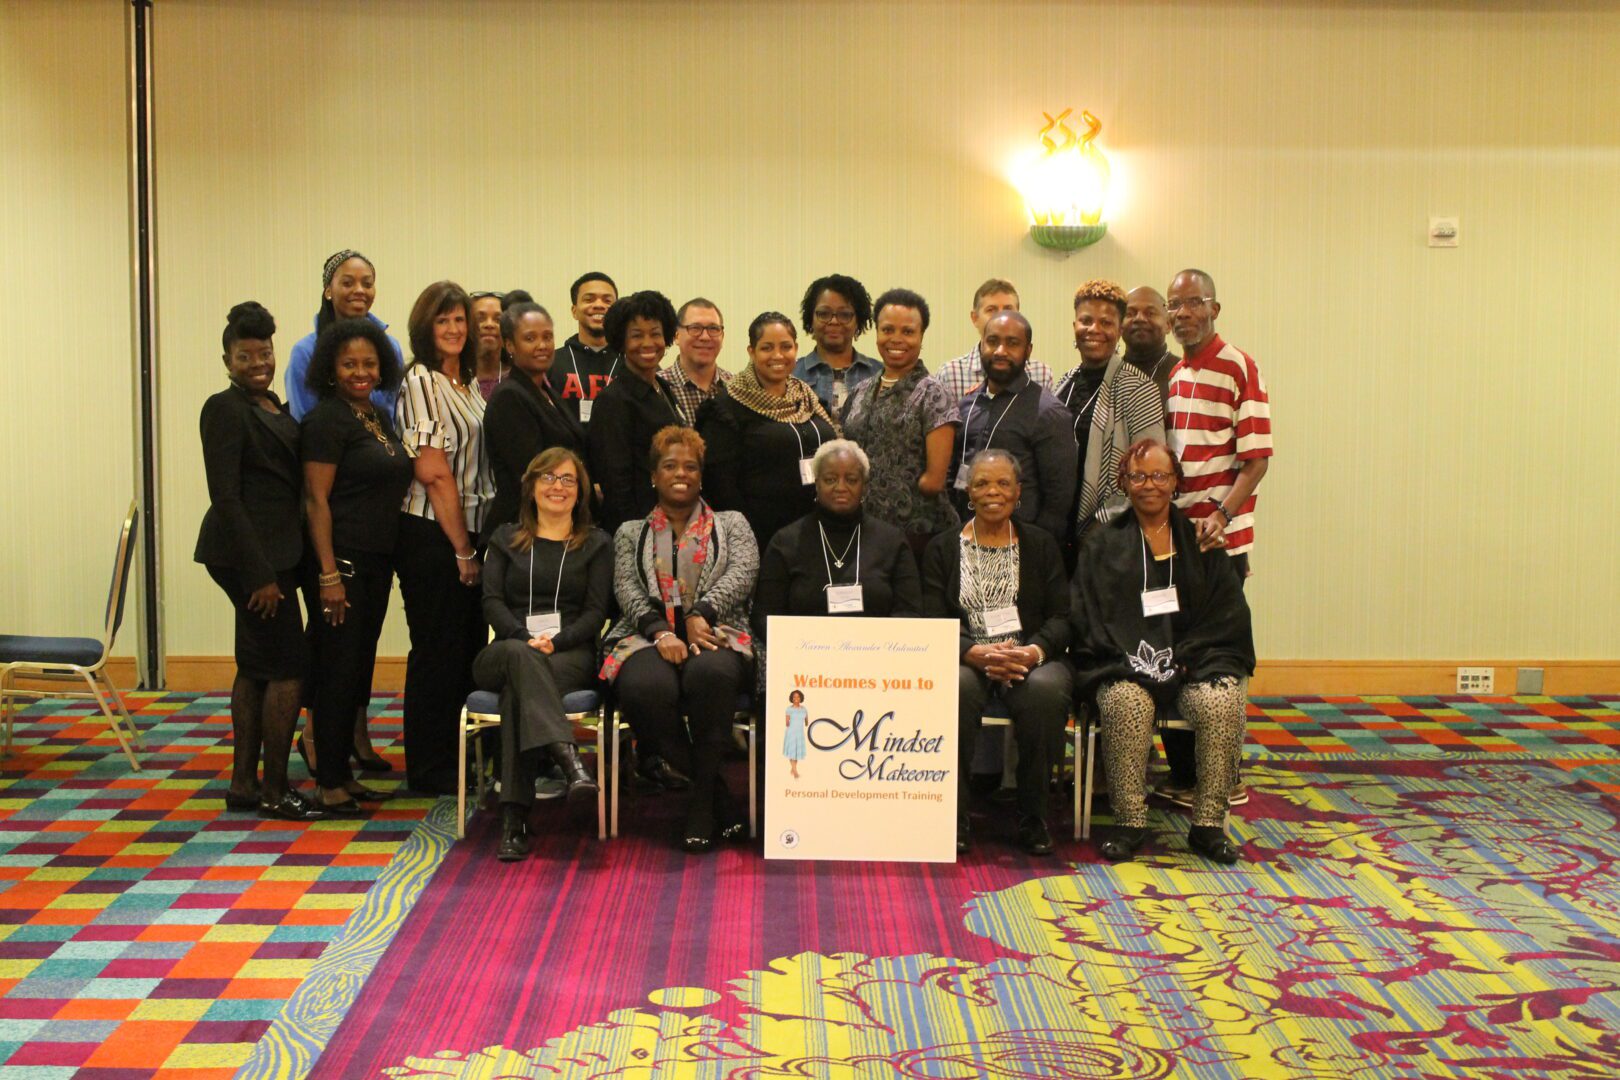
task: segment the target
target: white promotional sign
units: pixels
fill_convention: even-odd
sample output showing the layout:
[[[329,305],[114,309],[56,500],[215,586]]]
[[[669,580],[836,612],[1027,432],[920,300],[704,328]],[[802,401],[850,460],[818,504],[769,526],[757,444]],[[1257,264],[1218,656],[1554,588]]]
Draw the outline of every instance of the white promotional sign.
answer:
[[[765,852],[766,858],[920,862],[955,862],[959,622],[948,619],[771,616],[768,627],[767,686],[760,730],[765,761]]]

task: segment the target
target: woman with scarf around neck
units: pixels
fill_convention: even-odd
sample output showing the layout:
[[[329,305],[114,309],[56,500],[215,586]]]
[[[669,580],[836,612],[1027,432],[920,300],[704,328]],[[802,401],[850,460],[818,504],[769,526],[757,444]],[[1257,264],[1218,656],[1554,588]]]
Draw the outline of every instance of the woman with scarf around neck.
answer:
[[[599,635],[611,609],[612,549],[607,535],[592,526],[587,500],[590,478],[582,459],[570,449],[555,446],[536,455],[521,477],[523,499],[517,522],[497,527],[491,538],[482,577],[482,609],[496,639],[480,651],[472,667],[479,688],[500,693],[501,789],[502,828],[497,857],[502,861],[521,861],[529,852],[528,818],[542,756],[560,768],[570,801],[597,795],[598,785],[578,757],[562,697],[569,692],[592,688]]]
[[[812,460],[824,443],[841,437],[841,431],[808,384],[791,375],[798,349],[796,330],[786,314],[766,311],[749,325],[749,364],[698,411],[696,428],[708,447],[706,474],[707,496],[716,509],[739,510],[750,523],[758,547],[764,548],[778,529],[804,515],[814,504]]]
[[[614,590],[621,613],[607,634],[607,654],[599,676],[613,685],[616,698],[637,739],[638,774],[669,791],[690,788],[681,843],[688,853],[709,852],[716,838],[739,840],[747,835],[718,774],[739,692],[748,687],[754,653],[748,613],[760,562],[752,531],[740,512],[712,510],[702,497],[706,447],[702,438],[690,428],[670,424],[653,435],[649,462],[658,503],[645,518],[623,522],[614,537]]]
[[[947,494],[948,473],[960,414],[944,387],[930,377],[919,357],[931,314],[926,299],[909,289],[890,289],[876,301],[877,350],[885,371],[851,391],[840,418],[846,435],[864,447],[873,465],[865,506],[868,513],[900,528],[918,559],[933,536],[956,528],[960,520]]]
[[[916,562],[901,530],[864,513],[863,501],[870,469],[866,453],[855,442],[839,439],[825,444],[813,459],[816,504],[810,513],[779,530],[764,552],[753,611],[755,637],[762,642],[770,615],[841,615],[918,617],[924,614]]]
[[[1072,586],[1071,625],[1075,636],[1071,653],[1080,699],[1095,701],[1101,720],[1104,759],[1117,826],[1099,850],[1110,861],[1129,860],[1146,839],[1145,769],[1152,742],[1157,703],[1174,701],[1195,730],[1198,773],[1188,846],[1217,863],[1236,863],[1240,851],[1224,833],[1227,800],[1245,727],[1246,704],[1241,679],[1253,673],[1255,662],[1249,610],[1230,558],[1219,546],[1201,552],[1195,526],[1172,502],[1182,474],[1173,453],[1159,440],[1141,439],[1120,458],[1117,479],[1134,511],[1093,529],[1082,546]]]

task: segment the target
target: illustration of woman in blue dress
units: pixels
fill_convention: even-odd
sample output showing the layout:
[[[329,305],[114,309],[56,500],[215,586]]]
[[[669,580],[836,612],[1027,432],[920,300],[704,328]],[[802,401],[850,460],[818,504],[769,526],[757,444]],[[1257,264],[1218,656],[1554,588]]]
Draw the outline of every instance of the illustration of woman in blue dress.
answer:
[[[803,707],[804,695],[800,690],[793,690],[790,695],[790,704],[786,711],[785,718],[786,730],[782,753],[789,759],[792,777],[798,779],[797,763],[807,757],[806,736],[807,710]]]

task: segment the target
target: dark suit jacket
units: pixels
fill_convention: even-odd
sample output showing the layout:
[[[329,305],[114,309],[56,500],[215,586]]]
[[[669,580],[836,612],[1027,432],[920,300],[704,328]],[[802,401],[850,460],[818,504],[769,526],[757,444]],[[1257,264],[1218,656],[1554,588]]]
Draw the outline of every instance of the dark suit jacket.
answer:
[[[276,580],[278,572],[296,568],[303,555],[302,476],[298,443],[298,425],[285,410],[277,417],[254,403],[248,392],[233,384],[206,400],[201,412],[200,429],[210,506],[202,521],[194,554],[195,562],[238,570],[244,587],[251,591]]]
[[[1061,661],[1070,643],[1070,592],[1058,544],[1051,534],[1036,526],[1015,522],[1020,546],[1017,606],[1020,625],[1019,644],[1038,644],[1049,662]],[[958,529],[935,536],[924,550],[921,567],[923,609],[926,616],[960,619],[960,653],[965,654],[974,644],[966,614],[959,602],[961,587],[961,538]]]
[[[657,503],[648,459],[653,436],[662,428],[673,425],[685,426],[684,416],[663,381],[655,378],[651,383],[630,373],[616,379],[594,399],[592,418],[588,431],[593,477],[603,490],[601,524],[611,534],[622,522],[644,518]]]
[[[521,478],[531,459],[542,450],[555,446],[568,447],[589,464],[584,428],[560,402],[549,383],[543,388],[517,369],[497,386],[485,407],[483,432],[496,491],[487,511],[481,537],[486,546],[497,527],[516,521],[521,501]],[[590,492],[582,492],[580,497],[590,499]]]

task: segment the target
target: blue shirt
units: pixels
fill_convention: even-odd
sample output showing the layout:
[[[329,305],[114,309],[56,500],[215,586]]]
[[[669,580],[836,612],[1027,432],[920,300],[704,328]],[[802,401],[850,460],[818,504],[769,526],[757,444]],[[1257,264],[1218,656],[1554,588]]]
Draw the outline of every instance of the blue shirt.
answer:
[[[320,400],[318,395],[306,386],[305,377],[313,355],[317,334],[312,332],[299,340],[293,347],[284,371],[285,399],[292,417],[301,422]],[[372,402],[388,416],[393,417],[398,390],[385,390],[379,387],[370,394]],[[403,353],[399,342],[391,335],[387,335],[393,347],[402,373],[404,366]],[[386,331],[388,325],[369,312],[366,317]]]
[[[844,402],[835,399],[835,369],[820,357],[818,350],[813,350],[799,358],[791,374],[808,384],[831,414],[836,417]],[[862,354],[856,349],[850,366],[844,370],[844,400],[866,380],[883,372],[885,366],[878,359]]]

